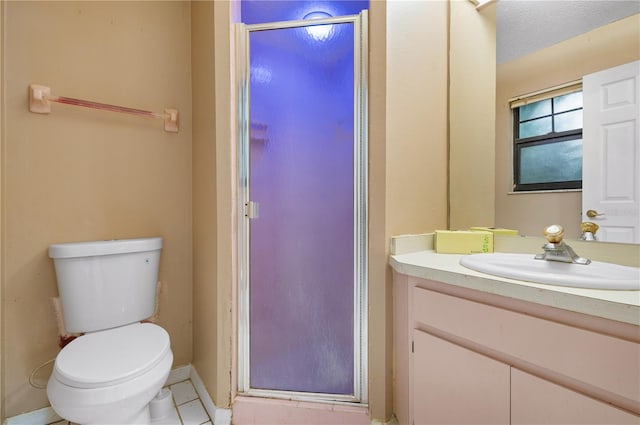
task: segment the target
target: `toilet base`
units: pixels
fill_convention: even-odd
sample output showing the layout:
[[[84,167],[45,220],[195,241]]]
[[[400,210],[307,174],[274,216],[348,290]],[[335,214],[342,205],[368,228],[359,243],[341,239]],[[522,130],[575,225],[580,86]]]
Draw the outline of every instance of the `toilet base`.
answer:
[[[132,420],[131,424],[147,425],[151,424],[150,410],[148,404],[137,417]]]
[[[149,404],[150,417],[152,422],[163,419],[170,418],[175,410],[174,407],[172,393],[168,388],[163,388]]]
[[[149,406],[146,406],[138,415],[131,419],[127,421],[127,424],[134,425],[150,425],[151,423],[150,411]],[[79,425],[113,425],[113,422],[93,422],[89,423],[76,424]]]
[[[148,425],[152,424],[151,419],[149,406],[147,405],[139,414],[132,418],[127,421],[127,424],[134,425]],[[93,422],[89,423],[80,423],[76,425],[113,425],[113,422]]]

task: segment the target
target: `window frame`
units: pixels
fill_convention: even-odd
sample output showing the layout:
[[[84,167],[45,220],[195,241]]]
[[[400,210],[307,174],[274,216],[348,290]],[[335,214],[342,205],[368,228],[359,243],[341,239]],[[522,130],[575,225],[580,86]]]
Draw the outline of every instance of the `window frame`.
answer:
[[[510,104],[513,129],[512,127],[513,185],[512,192],[523,193],[535,191],[554,191],[577,190],[582,189],[582,179],[554,182],[520,183],[521,155],[523,148],[567,141],[571,140],[582,139],[583,128],[559,132],[555,132],[555,116],[572,111],[583,110],[583,106],[569,110],[558,112],[554,112],[553,99],[568,94],[582,91],[582,84],[570,83],[559,88],[554,88],[529,95],[522,96],[510,100]],[[520,128],[520,107],[551,98],[551,110],[549,114],[534,118],[538,119],[546,116],[551,118],[552,131],[546,134],[523,138],[519,138]]]

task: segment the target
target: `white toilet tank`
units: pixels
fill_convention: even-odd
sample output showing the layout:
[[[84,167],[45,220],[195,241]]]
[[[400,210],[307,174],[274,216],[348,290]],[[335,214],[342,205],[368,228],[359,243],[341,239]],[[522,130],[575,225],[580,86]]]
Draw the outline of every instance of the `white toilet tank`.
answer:
[[[49,246],[49,255],[54,262],[65,327],[68,332],[88,332],[102,330],[140,321],[154,315],[162,237],[56,244]]]

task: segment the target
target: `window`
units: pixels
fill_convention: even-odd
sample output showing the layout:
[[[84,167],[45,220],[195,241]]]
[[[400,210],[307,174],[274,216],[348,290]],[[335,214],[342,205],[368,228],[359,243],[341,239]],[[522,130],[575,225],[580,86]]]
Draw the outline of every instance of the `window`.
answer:
[[[572,85],[568,88],[525,97],[511,102],[514,126],[514,192],[545,190],[581,189],[582,185],[582,95],[581,86]]]

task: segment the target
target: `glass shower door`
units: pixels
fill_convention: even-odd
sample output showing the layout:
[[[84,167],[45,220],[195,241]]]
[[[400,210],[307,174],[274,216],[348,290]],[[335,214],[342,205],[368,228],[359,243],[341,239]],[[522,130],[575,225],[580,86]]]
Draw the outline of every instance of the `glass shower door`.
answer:
[[[265,25],[247,26],[248,73],[245,87],[246,101],[244,149],[239,153],[246,184],[242,189],[245,228],[244,273],[240,283],[246,311],[241,312],[243,374],[240,390],[248,393],[273,395],[279,392],[322,395],[330,399],[362,400],[363,277],[364,237],[362,220],[365,212],[362,169],[363,141],[361,112],[357,106],[361,100],[360,81],[359,36],[355,22],[339,20],[332,24],[275,28]]]

